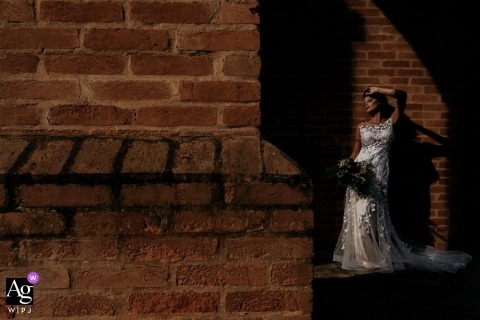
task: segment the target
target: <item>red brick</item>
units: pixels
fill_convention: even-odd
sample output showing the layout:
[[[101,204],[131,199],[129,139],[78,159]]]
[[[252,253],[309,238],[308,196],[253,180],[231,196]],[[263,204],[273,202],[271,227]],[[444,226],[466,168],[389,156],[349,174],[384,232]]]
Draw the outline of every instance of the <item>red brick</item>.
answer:
[[[40,2],[40,19],[50,21],[73,22],[118,22],[123,21],[123,10],[121,1],[109,1],[102,2],[96,1],[78,2],[56,1],[47,1],[49,0]]]
[[[62,105],[51,108],[48,114],[48,120],[51,125],[73,125],[96,126],[127,125],[131,124],[133,116],[133,112],[129,110],[119,108],[115,106],[97,105]]]
[[[77,48],[79,45],[78,29],[68,28],[48,28],[36,27],[34,28],[4,28],[0,29],[0,48],[5,49],[70,49]]]
[[[286,210],[275,210],[272,215],[271,230],[274,232],[299,232],[312,231],[314,227],[314,214],[312,210],[297,210],[299,211],[284,209]]]
[[[259,140],[255,138],[256,139],[230,139],[223,141],[221,154],[222,172],[224,174],[254,175],[258,175],[262,173],[262,163],[260,153],[260,144]]]
[[[313,248],[311,240],[308,238],[272,238],[251,237],[247,238],[225,239],[225,251],[229,259],[242,260],[257,259],[268,260],[289,259],[304,260],[312,257]]]
[[[210,204],[212,199],[213,189],[213,185],[206,183],[181,183],[176,186],[175,203],[181,205],[203,205]]]
[[[37,69],[38,61],[38,57],[34,55],[22,54],[8,54],[0,58],[0,73],[10,74],[31,73],[35,73]]]
[[[136,293],[131,294],[129,298],[129,307],[133,313],[142,314],[170,314],[183,313],[187,314],[200,313],[209,313],[218,311],[220,300],[219,294],[212,292],[198,292],[191,291],[187,292],[158,292]]]
[[[122,139],[100,139],[92,138],[84,141],[79,150],[74,163],[70,169],[71,172],[76,173],[91,173],[89,174],[98,173],[107,174],[113,172],[113,163],[116,156],[119,151],[122,144]]]
[[[167,230],[167,215],[156,212],[82,212],[75,215],[74,220],[73,231],[78,235],[106,235],[129,234],[164,234]]]
[[[255,9],[258,3],[254,2],[252,3],[222,3],[220,10],[220,23],[231,24],[260,24],[260,18],[258,14]]]
[[[223,125],[231,127],[259,127],[261,119],[260,108],[258,104],[253,106],[230,106],[222,107],[220,113],[220,117]]]
[[[251,287],[258,286],[266,286],[266,265],[180,265],[177,269],[177,278],[176,282],[178,286],[197,286],[201,287],[208,286],[247,286]]]
[[[168,31],[148,29],[91,29],[86,32],[84,41],[85,47],[90,49],[105,50],[164,50],[168,48],[169,42],[169,38]]]
[[[12,81],[0,81],[0,98],[9,99],[13,98],[22,99],[42,99],[46,100],[53,99],[67,99],[69,98],[74,99],[79,97],[80,91],[79,85],[77,81],[53,81],[17,80]]]
[[[171,96],[170,87],[166,82],[154,81],[115,81],[111,82],[94,82],[89,85],[95,98],[95,99],[106,100],[153,100],[166,99]]]
[[[131,67],[133,74],[148,75],[150,74],[155,75],[189,75],[194,76],[209,75],[213,74],[213,62],[212,58],[204,56],[163,56],[137,55],[131,57]]]
[[[18,171],[19,174],[24,174],[26,173],[34,175],[39,174],[59,174],[68,158],[72,149],[74,141],[70,140],[58,139],[56,140],[45,140],[37,142],[36,147],[30,155],[28,159]]]
[[[190,212],[177,212],[174,217],[174,229],[176,233],[189,232],[212,232],[214,228],[214,217],[211,213],[205,212],[199,212],[194,211]]]
[[[294,312],[303,311],[304,298],[302,292],[290,290],[286,291],[278,290],[259,290],[255,291],[235,291],[226,293],[226,308],[228,312]],[[275,304],[271,302],[275,300]]]
[[[260,98],[260,85],[258,82],[236,81],[200,81],[194,82],[186,81],[181,84],[180,93],[180,99],[184,101],[222,102],[258,102]]]
[[[0,241],[0,266],[8,266],[12,264],[17,254],[17,249],[14,248],[13,243],[12,241]]]
[[[213,13],[210,12],[208,4],[204,3],[190,3],[186,2],[174,3],[166,3],[135,1],[131,3],[131,19],[135,21],[147,24],[167,23],[186,24],[205,24],[209,23]]]
[[[262,144],[262,154],[265,167],[265,171],[267,174],[288,175],[294,175],[301,174],[301,171],[297,163],[276,147],[263,139]]]
[[[36,317],[47,317],[51,319],[59,317],[77,317],[93,316],[97,317],[106,316],[114,316],[117,312],[118,305],[115,298],[112,294],[90,293],[77,294],[73,293],[61,294],[52,294],[44,293],[35,298],[34,313]]]
[[[142,107],[137,110],[136,115],[136,125],[153,126],[211,126],[216,125],[217,119],[217,110],[215,107],[189,106],[164,106],[160,107]]]
[[[312,200],[312,194],[310,188],[298,187],[292,187],[283,183],[274,183],[252,182],[250,183],[227,183],[225,186],[225,199],[226,203],[239,204],[276,205],[308,205]]]
[[[112,260],[116,258],[118,254],[118,249],[116,241],[109,238],[88,238],[90,239],[78,240],[54,240],[50,239],[40,240],[24,240],[21,246],[21,255],[25,260],[30,261],[40,260],[43,261],[95,261]]]
[[[72,55],[47,55],[44,62],[47,73],[70,74],[89,74],[87,75],[102,74],[106,75],[121,74],[124,72],[126,65],[126,57],[114,54],[105,55],[95,54],[76,54]]]
[[[179,261],[201,261],[210,260],[218,258],[218,240],[214,237],[177,237],[159,238],[154,238],[133,239],[126,242],[127,253],[129,260],[142,261],[168,261],[172,262]]]
[[[0,3],[0,21],[17,23],[20,22],[34,22],[34,8],[32,0],[2,0]]]
[[[87,269],[81,269],[75,272],[75,281],[73,285],[74,288],[83,289],[93,289],[103,288],[107,289],[116,288],[150,288],[167,287],[169,276],[168,266],[153,266],[129,265],[121,268],[103,267],[98,267]]]
[[[122,189],[122,198],[124,206],[146,206],[179,205],[201,205],[210,204],[211,198],[212,198],[213,188],[211,185],[204,183],[181,183],[172,187],[165,184],[157,184],[152,183],[144,185],[124,185]]]
[[[26,140],[14,138],[2,138],[0,141],[0,150],[3,150],[0,153],[0,174],[4,174],[14,165],[18,158],[18,157],[24,150],[28,145],[29,142]]]
[[[266,222],[266,217],[264,212],[256,211],[223,211],[215,214],[215,230],[218,232],[247,232],[260,231],[265,230]]]
[[[215,153],[216,147],[213,141],[206,140],[194,140],[180,143],[179,147],[175,151],[174,162],[172,170],[175,174],[190,173],[194,173],[198,174],[203,173],[213,173],[215,168]]]
[[[6,206],[7,191],[4,185],[0,185],[0,208]]]
[[[12,105],[0,106],[0,126],[5,126],[28,125],[39,125],[40,123],[39,113],[36,104],[24,104],[20,105]]]
[[[173,203],[175,195],[175,190],[173,187],[166,184],[157,184],[151,183],[147,185],[141,184],[124,185],[121,192],[123,206],[161,206]]]
[[[124,173],[162,173],[165,171],[169,149],[168,143],[161,141],[153,141],[144,140],[140,141],[133,141],[129,147],[123,161],[121,172]]]
[[[271,271],[271,282],[273,285],[288,286],[305,286],[310,285],[313,279],[313,265],[309,263],[298,264],[286,263],[280,263],[278,264],[273,264]]]
[[[48,184],[44,185],[38,184],[32,185],[23,185],[18,188],[20,205],[27,207],[72,207],[95,206],[111,206],[111,196],[109,187],[103,186],[87,186],[70,184],[66,185]]]
[[[8,235],[18,235],[22,236],[29,235],[36,235],[59,234],[66,231],[65,223],[61,216],[57,212],[51,211],[41,211],[37,210],[32,212],[13,212],[0,215],[0,234],[5,236]]]
[[[261,63],[258,55],[253,55],[249,56],[243,55],[230,55],[225,58],[223,69],[224,74],[228,76],[239,76],[253,78],[258,78],[260,71],[260,67]]]
[[[216,51],[258,51],[260,48],[260,37],[258,31],[250,30],[241,30],[239,31],[204,31],[206,32],[179,31],[178,38],[178,50],[184,50]]]

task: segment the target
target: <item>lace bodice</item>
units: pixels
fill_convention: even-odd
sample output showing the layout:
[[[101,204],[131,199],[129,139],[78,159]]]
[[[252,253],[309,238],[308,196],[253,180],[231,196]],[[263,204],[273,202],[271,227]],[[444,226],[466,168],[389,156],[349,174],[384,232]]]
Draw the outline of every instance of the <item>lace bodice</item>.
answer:
[[[390,119],[377,125],[373,125],[368,123],[364,123],[360,124],[360,134],[362,147],[355,161],[370,160],[373,165],[375,176],[375,181],[376,191],[382,191],[386,197],[386,189],[388,185],[389,167],[389,153],[394,140],[394,133],[392,123]]]

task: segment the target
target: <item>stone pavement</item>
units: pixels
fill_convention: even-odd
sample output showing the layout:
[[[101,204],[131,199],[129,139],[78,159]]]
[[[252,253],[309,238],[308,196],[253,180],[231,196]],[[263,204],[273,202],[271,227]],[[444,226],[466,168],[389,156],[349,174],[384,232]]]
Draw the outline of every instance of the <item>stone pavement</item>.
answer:
[[[332,262],[328,255],[318,259],[315,266],[313,287],[314,295],[312,320],[341,320],[346,319],[367,320],[480,320],[480,255],[472,254],[473,260],[466,268],[454,274],[429,272],[416,270],[409,270],[392,273],[364,272],[349,271],[341,269],[337,263]]]

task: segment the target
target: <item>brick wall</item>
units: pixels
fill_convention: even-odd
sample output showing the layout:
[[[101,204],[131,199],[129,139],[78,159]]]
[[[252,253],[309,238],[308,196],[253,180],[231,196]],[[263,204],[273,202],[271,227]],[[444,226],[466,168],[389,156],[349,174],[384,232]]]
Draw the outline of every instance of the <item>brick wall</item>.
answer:
[[[409,94],[405,118],[400,126],[391,164],[391,198],[392,218],[398,230],[421,242],[438,246],[470,250],[479,249],[474,235],[480,221],[474,213],[479,193],[480,173],[478,167],[469,161],[471,150],[478,136],[472,106],[477,104],[474,95],[479,70],[476,27],[473,7],[464,1],[460,6],[455,1],[389,1],[385,0],[335,1],[312,1],[297,1],[294,6],[287,2],[261,1],[262,86],[261,101],[262,121],[261,132],[264,137],[292,157],[312,178],[314,186],[315,236],[316,251],[332,251],[340,231],[343,207],[343,191],[336,188],[334,183],[323,178],[323,170],[338,159],[350,155],[355,125],[368,118],[363,108],[361,94],[367,85],[383,85],[406,90]]]
[[[0,231],[0,273],[2,278],[25,277],[29,271],[37,271],[42,279],[35,286],[35,302],[28,316],[49,318],[142,319],[309,319],[312,309],[313,247],[312,183],[294,161],[259,135],[260,117],[260,40],[257,1],[180,1],[94,0],[88,1],[8,0],[0,2]],[[3,296],[0,317],[13,317],[6,307]]]

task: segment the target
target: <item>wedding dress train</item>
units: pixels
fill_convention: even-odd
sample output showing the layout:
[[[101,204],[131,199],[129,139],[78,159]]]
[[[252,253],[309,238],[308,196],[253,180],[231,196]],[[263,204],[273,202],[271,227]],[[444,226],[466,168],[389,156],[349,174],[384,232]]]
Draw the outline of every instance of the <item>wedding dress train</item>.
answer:
[[[348,187],[345,194],[343,225],[333,255],[333,261],[341,262],[342,268],[350,270],[368,270],[377,269],[381,272],[392,272],[398,270],[413,268],[438,272],[454,272],[464,267],[473,258],[466,253],[459,251],[446,251],[427,245],[418,245],[402,238],[395,230],[390,218],[387,193],[389,173],[389,154],[394,138],[393,123],[389,119],[383,123],[376,125],[365,123],[361,125],[360,131],[362,147],[355,161],[369,160],[373,163],[374,177],[374,183],[369,196],[361,197]]]

